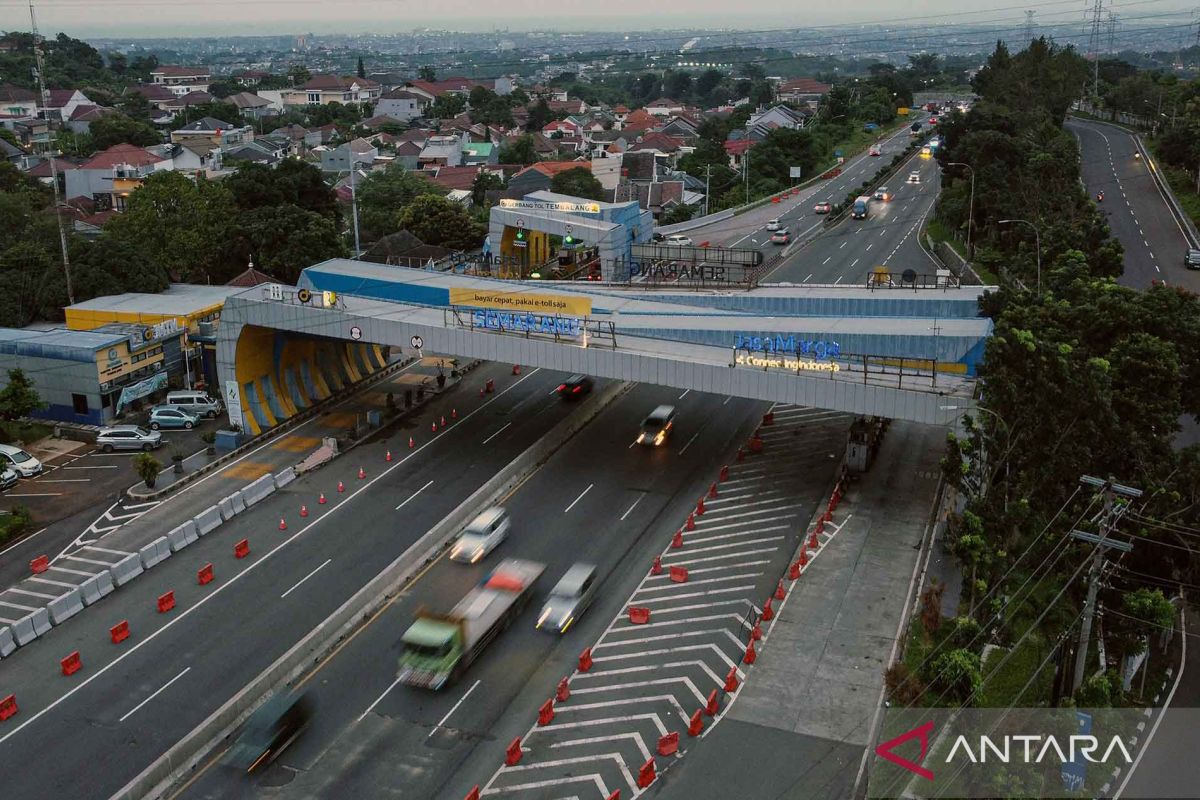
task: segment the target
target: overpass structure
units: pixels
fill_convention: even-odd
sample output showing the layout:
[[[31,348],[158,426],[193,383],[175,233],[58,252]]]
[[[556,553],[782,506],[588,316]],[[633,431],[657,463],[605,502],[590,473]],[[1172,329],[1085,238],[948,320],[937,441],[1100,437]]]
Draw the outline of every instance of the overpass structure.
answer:
[[[252,434],[270,428],[341,388],[384,367],[394,356],[427,352],[533,366],[623,380],[935,424],[949,424],[972,400],[975,371],[993,324],[978,313],[978,298],[986,287],[923,289],[775,285],[743,291],[652,289],[587,282],[503,281],[336,259],[306,268],[296,288],[270,284],[250,288],[227,299],[218,335],[218,366],[232,423]]]

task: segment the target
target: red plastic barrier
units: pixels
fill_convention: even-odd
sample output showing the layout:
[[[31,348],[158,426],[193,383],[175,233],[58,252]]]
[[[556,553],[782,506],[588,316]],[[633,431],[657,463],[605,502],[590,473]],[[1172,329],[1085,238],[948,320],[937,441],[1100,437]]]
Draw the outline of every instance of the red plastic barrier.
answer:
[[[592,653],[591,655],[592,648],[588,647],[580,653],[578,661],[578,668],[580,672],[588,672],[593,664]]]
[[[213,564],[209,563],[198,570],[198,585],[205,585],[212,582],[214,578]]]
[[[15,695],[11,694],[0,700],[0,721],[5,720],[15,715],[19,710],[15,699]]]
[[[243,539],[235,544],[234,550],[235,558],[240,559],[244,558],[249,555],[250,550],[248,542],[248,539]]]
[[[737,676],[737,671],[736,667],[731,667],[726,676],[725,682],[723,687],[725,692],[732,692],[737,690],[739,684]]]
[[[775,196],[774,198],[773,196],[771,202],[776,204],[781,202],[779,197]]]
[[[690,736],[698,736],[703,729],[704,723],[701,709],[697,709],[689,719],[689,725],[687,731]]]
[[[777,585],[774,595],[774,599],[783,601],[785,599],[786,595],[782,580],[780,580]]]
[[[652,757],[640,767],[637,779],[637,784],[638,788],[647,788],[656,778],[655,762]]]
[[[774,611],[772,607],[772,599],[769,597],[765,602],[763,606],[761,619],[764,621],[770,621],[774,616]]]
[[[516,737],[511,742],[506,750],[505,762],[506,766],[514,766],[519,763],[523,754],[521,747],[521,741],[520,737]]]
[[[630,607],[628,611],[629,619],[632,624],[644,624],[648,622],[650,617],[650,609],[643,607]]]
[[[82,665],[79,651],[75,651],[60,661],[61,669],[63,675],[67,676],[71,675],[80,670]]]
[[[30,561],[30,569],[33,574],[40,574],[45,572],[49,567],[48,555],[41,555]]]
[[[681,548],[683,545],[683,530],[678,530],[674,535],[672,539],[671,546],[672,548],[677,549]]]
[[[686,583],[688,580],[688,571],[686,567],[674,566],[670,566],[670,581],[676,583]]]
[[[651,575],[659,575],[663,573],[663,568],[661,562],[661,556],[655,556],[650,572]]]
[[[747,648],[743,658],[744,663],[749,664],[755,663],[757,654],[752,640]]]
[[[130,634],[129,624],[127,620],[123,620],[110,628],[110,635],[112,643],[118,644],[126,640]]]
[[[657,751],[660,756],[670,756],[675,754],[678,750],[679,738],[678,732],[673,732],[659,738],[657,745]]]
[[[556,701],[561,702],[565,701],[569,698],[570,694],[568,679],[564,677],[557,684],[555,697]]]
[[[713,689],[709,693],[704,711],[709,716],[715,716],[719,709],[719,698],[717,689]]]
[[[465,796],[464,800],[480,800],[480,787],[476,784],[469,793]]]
[[[544,726],[548,724],[553,720],[555,713],[552,700],[546,700],[539,708],[537,725]]]
[[[157,608],[160,613],[165,613],[171,610],[175,607],[175,599],[173,590],[167,592],[159,597],[157,601]]]
[[[720,471],[719,476],[719,481],[722,482],[728,480],[729,473],[729,469],[728,465],[723,465]]]

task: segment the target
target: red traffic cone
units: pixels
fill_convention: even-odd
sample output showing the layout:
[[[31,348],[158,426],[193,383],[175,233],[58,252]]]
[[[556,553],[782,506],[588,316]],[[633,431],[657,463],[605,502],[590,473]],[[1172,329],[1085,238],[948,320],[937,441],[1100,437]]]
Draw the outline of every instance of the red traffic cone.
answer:
[[[689,514],[686,523],[686,530],[691,531],[695,531],[695,523],[694,514]]]
[[[282,531],[287,530],[287,527],[285,519],[282,516],[279,523],[279,530]]]
[[[360,466],[360,468],[358,472],[358,478],[361,480],[365,478],[366,476],[364,469]]]
[[[409,448],[412,449],[415,447],[415,443],[414,438],[410,436],[408,443]]]
[[[456,421],[457,417],[457,413],[456,408],[452,408],[451,419]]]
[[[711,484],[708,494],[708,496],[710,499],[718,497],[717,483],[715,482]]]
[[[800,578],[801,574],[801,569],[799,561],[796,561],[791,564],[789,568],[788,575],[789,580],[796,580]]]
[[[308,517],[309,513],[306,505],[301,506],[300,513],[301,518]]]
[[[393,459],[390,450],[387,450],[385,456],[385,461],[390,463]]]
[[[481,386],[479,390],[479,395],[481,398],[484,397],[485,393],[485,388]]]
[[[671,543],[671,547],[675,549],[681,548],[683,545],[683,534],[682,530],[678,530],[674,535]]]
[[[322,491],[322,493],[320,493],[318,503],[321,504],[326,504],[327,500],[325,496]]]
[[[337,485],[337,491],[340,493],[344,493],[345,489],[343,481],[339,481]]]
[[[778,600],[784,600],[786,596],[785,591],[782,580],[779,580],[777,587],[774,594],[774,598]]]
[[[440,420],[440,424],[442,428],[445,428],[447,423],[444,415],[442,415]]]
[[[438,430],[438,426],[436,420],[431,423],[431,432],[436,433]]]
[[[663,569],[660,556],[655,556],[650,573],[652,575],[659,575],[663,573]]]
[[[521,368],[519,364],[514,364],[512,368],[512,373],[515,377],[515,375],[520,375],[521,371]]]
[[[808,547],[814,550],[818,550],[820,546],[817,536],[816,530],[811,533],[809,541],[807,544]]]
[[[723,687],[725,692],[732,692],[737,690],[739,684],[736,667],[731,667],[726,676],[725,682]]]
[[[775,613],[772,607],[772,598],[769,597],[764,603],[762,611],[761,619],[765,621],[769,621],[773,619]]]
[[[744,663],[749,664],[755,663],[757,654],[752,640],[746,650],[743,659]]]
[[[705,512],[705,499],[703,495],[698,500],[695,513],[699,516],[703,516]]]
[[[799,558],[797,563],[802,567],[806,567],[809,562],[809,559],[807,551],[807,546],[802,547]]]
[[[762,636],[760,624],[756,622],[752,628],[751,633],[751,637],[752,641],[757,641],[761,640]]]

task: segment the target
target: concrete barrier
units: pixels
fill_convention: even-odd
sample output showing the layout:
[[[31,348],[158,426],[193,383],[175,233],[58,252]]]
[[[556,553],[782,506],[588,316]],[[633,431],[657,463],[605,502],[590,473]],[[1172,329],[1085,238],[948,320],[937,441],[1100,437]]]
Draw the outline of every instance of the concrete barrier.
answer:
[[[10,627],[0,627],[0,658],[8,657],[17,647],[13,633]]]
[[[276,489],[273,476],[268,474],[252,482],[242,489],[241,493],[247,507],[248,508],[264,499],[273,493]]]
[[[17,644],[23,646],[49,631],[52,627],[48,612],[45,608],[41,608],[13,623],[12,630]]]
[[[289,467],[274,475],[274,485],[277,490],[285,487],[296,479],[295,467]]]
[[[218,508],[223,521],[228,522],[238,513],[234,510],[231,497],[227,496],[219,501],[217,505]]]
[[[47,607],[51,622],[57,626],[84,609],[83,594],[79,588],[75,588],[48,602]]]
[[[160,537],[139,549],[139,554],[142,564],[145,569],[150,569],[160,563],[171,554],[169,544],[165,537]]]
[[[197,531],[200,536],[206,535],[221,525],[223,521],[219,507],[214,505],[206,509],[193,518]]]
[[[194,520],[189,520],[169,532],[166,537],[169,543],[172,552],[177,552],[198,540],[199,536],[197,527]]]
[[[133,554],[123,558],[111,567],[110,572],[117,587],[122,586],[128,583],[138,576],[145,570],[139,554]]]
[[[241,490],[230,495],[229,498],[233,509],[235,513],[240,513],[245,511],[247,507]]]
[[[481,508],[495,502],[523,481],[583,427],[633,385],[614,382],[584,400],[574,414],[565,419],[481,487],[309,633],[246,686],[109,799],[114,800],[138,800],[165,795],[175,781],[192,772],[215,743],[230,736],[277,685],[292,681],[316,663],[324,659],[333,648],[384,604],[447,545]]]
[[[114,590],[113,577],[107,569],[85,580],[79,587],[82,593],[85,606],[90,606]]]

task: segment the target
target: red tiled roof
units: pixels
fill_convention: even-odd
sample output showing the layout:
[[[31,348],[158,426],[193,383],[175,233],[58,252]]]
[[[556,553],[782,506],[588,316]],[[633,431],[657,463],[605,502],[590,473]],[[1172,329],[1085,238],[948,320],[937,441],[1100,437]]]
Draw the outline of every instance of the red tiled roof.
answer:
[[[64,107],[70,100],[76,92],[76,89],[49,89],[49,95],[50,95],[48,108],[57,109]]]
[[[34,101],[38,100],[38,95],[34,92],[9,84],[0,84],[0,101],[7,102],[21,102]]]
[[[648,150],[652,149],[669,153],[678,151],[682,145],[682,140],[678,137],[671,136],[660,132],[650,132],[641,137],[641,141],[630,147],[630,150]]]
[[[117,144],[102,152],[95,155],[88,161],[83,164],[78,168],[91,170],[110,169],[119,165],[143,166],[161,162],[165,159],[153,155],[143,148],[128,144]]]
[[[461,76],[457,76],[435,81],[412,80],[409,85],[420,89],[438,98],[443,94],[454,91],[461,92],[468,92],[479,85],[486,88],[492,88],[488,83],[472,80]]]
[[[144,96],[150,103],[171,101],[176,98],[175,94],[163,86],[152,84],[140,84],[133,87],[133,90]]]
[[[724,141],[724,150],[731,155],[738,155],[743,154],[755,144],[756,140],[746,139],[731,141]]]
[[[823,83],[811,78],[798,78],[782,83],[778,88],[779,92],[784,93],[817,94],[823,95],[831,90],[831,85]]]
[[[461,190],[470,189],[481,168],[477,166],[464,166],[448,167],[444,166],[437,169],[436,174],[432,171],[421,171],[417,173],[429,181],[443,188],[450,190]]]
[[[226,285],[236,287],[251,287],[263,284],[278,282],[269,275],[252,267],[250,267],[229,281]]]
[[[613,113],[624,114],[628,114],[630,110],[625,106],[622,103],[613,108]]]
[[[70,116],[69,121],[93,121],[109,114],[115,113],[115,109],[94,105],[81,104],[76,107]]]
[[[29,169],[25,170],[24,174],[33,178],[52,178],[49,160],[43,160]],[[55,167],[60,172],[70,170],[79,169],[80,159],[71,159],[63,157],[55,158]]]
[[[664,97],[660,97],[654,101],[645,104],[645,107],[660,107],[673,108],[677,107],[682,108],[684,105],[672,99]]]
[[[517,173],[518,176],[526,173],[530,171],[537,171],[548,177],[552,177],[562,172],[575,168],[583,168],[590,171],[590,163],[585,161],[541,161],[533,164]]]
[[[660,120],[643,109],[638,109],[630,114],[623,123],[622,130],[646,130],[658,126],[661,122]]]

